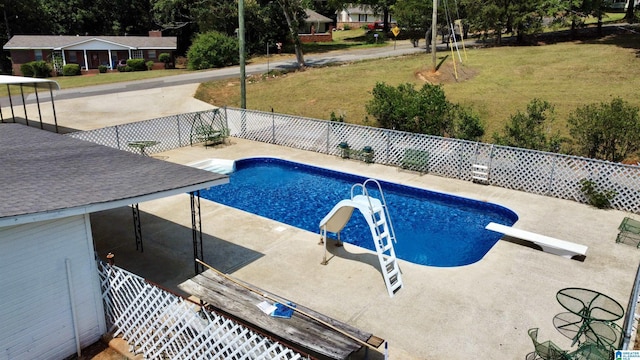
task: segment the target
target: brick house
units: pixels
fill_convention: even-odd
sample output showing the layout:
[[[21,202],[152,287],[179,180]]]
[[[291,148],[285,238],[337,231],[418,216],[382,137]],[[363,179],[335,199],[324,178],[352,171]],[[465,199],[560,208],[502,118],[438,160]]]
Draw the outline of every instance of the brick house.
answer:
[[[177,37],[162,37],[161,31],[150,31],[148,36],[94,36],[14,35],[2,48],[10,53],[14,75],[21,75],[20,66],[25,63],[40,60],[44,60],[51,63],[54,69],[54,73],[61,72],[62,66],[72,63],[79,64],[84,72],[98,69],[99,65],[104,65],[113,70],[120,60],[139,58],[155,62],[154,68],[163,68],[164,64],[157,59],[161,53],[169,53],[172,58],[177,47]]]

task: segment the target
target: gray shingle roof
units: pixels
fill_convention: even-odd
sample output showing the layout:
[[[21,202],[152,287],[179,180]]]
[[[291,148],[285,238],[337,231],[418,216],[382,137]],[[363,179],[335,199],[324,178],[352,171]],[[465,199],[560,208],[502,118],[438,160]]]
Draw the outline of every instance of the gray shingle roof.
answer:
[[[0,123],[0,218],[37,214],[112,202],[119,200],[131,200],[128,204],[136,203],[136,197],[154,194],[159,198],[162,192],[196,186],[200,189],[229,181],[226,176],[119,150],[22,125]]]
[[[138,36],[68,36],[62,35],[58,36],[54,35],[15,35],[2,47],[7,50],[16,49],[57,49],[67,47],[76,44],[94,40],[116,44],[137,49],[176,49],[177,37],[160,37]]]
[[[333,20],[329,18],[310,9],[305,9],[305,14],[306,12],[307,17],[304,21],[308,23],[313,23],[317,22],[322,23],[329,23],[333,21]]]

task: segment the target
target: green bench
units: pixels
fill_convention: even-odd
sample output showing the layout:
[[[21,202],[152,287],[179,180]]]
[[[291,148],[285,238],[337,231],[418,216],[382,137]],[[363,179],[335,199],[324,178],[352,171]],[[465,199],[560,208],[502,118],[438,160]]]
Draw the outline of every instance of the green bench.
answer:
[[[407,148],[404,151],[404,155],[401,162],[401,167],[404,169],[412,170],[424,173],[428,172],[428,166],[430,155],[428,151]]]
[[[640,247],[640,221],[635,220],[628,217],[625,217],[622,222],[618,227],[619,233],[617,236],[616,241],[618,243],[623,242],[627,239],[630,239],[636,242],[636,247]]]

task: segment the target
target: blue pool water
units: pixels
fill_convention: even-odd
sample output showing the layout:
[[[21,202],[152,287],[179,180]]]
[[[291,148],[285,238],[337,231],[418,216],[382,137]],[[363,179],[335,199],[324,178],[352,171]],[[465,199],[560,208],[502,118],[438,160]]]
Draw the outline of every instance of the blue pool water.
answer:
[[[498,233],[483,229],[491,221],[511,226],[519,218],[513,211],[498,205],[431,191],[380,181],[387,203],[397,239],[395,246],[396,254],[399,258],[418,264],[443,267],[461,266],[473,263],[481,259],[502,236]],[[231,174],[229,184],[214,187],[207,191],[201,191],[201,197],[313,232],[319,232],[319,222],[339,200],[350,198],[351,185],[364,182],[367,178],[273,158],[252,158],[236,161],[236,172]],[[370,231],[363,216],[356,210],[348,224],[341,233],[341,239],[346,242],[375,251]],[[372,192],[373,196],[380,198],[376,192]]]

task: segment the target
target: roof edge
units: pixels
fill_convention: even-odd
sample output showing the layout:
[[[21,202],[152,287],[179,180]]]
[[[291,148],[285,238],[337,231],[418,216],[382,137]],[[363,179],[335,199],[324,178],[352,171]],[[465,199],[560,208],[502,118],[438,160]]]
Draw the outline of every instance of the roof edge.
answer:
[[[167,197],[191,192],[229,183],[229,176],[201,183],[169,190],[128,198],[107,202],[99,203],[76,207],[51,211],[11,216],[0,218],[0,228],[4,227],[13,226],[42,221],[51,220],[78,215],[87,214],[129,205],[163,198]]]

